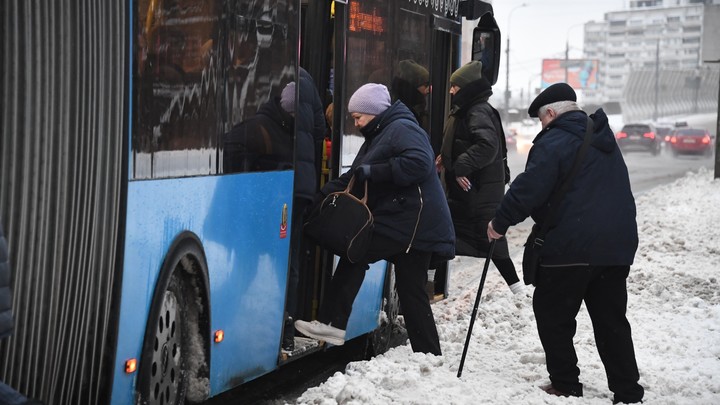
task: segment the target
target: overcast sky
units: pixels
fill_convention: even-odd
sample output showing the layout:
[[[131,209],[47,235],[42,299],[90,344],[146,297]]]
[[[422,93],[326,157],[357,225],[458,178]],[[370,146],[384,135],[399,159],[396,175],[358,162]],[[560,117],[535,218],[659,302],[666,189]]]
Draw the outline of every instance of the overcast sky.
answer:
[[[589,21],[603,21],[605,12],[625,10],[628,0],[499,0],[492,2],[496,19],[502,35],[502,56],[498,81],[495,86],[495,96],[501,98],[506,86],[506,57],[505,50],[509,31],[510,43],[510,85],[514,97],[519,97],[521,89],[526,93],[529,86],[538,87],[540,83],[541,63],[543,59],[564,58],[567,38],[570,46],[570,58],[581,58],[583,43],[583,24]],[[510,16],[510,27],[508,31],[508,20]],[[518,7],[525,3],[526,7]]]

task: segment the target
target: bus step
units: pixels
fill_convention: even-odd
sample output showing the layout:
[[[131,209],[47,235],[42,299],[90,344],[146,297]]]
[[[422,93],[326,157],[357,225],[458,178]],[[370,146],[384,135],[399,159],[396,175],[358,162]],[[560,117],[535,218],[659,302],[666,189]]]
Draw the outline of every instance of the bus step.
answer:
[[[287,363],[302,357],[307,354],[323,349],[325,345],[325,342],[310,338],[296,336],[294,339],[294,349],[291,351],[281,350],[280,359],[281,364]]]

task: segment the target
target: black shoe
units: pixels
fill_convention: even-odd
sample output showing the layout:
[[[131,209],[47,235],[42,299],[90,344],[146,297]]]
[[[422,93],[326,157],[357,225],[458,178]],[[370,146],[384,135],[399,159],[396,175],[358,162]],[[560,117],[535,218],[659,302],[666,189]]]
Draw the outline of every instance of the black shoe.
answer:
[[[643,403],[642,399],[620,399],[614,398],[613,400],[613,404],[626,404]]]
[[[550,395],[563,397],[567,397],[571,396],[569,394],[556,389],[550,384],[550,385],[543,386],[539,387],[548,394]]]
[[[572,396],[577,397],[582,397],[582,391],[571,391],[567,392],[556,389],[552,384],[548,384],[550,385],[540,386],[540,390],[541,389],[550,395],[564,397],[568,397]]]
[[[285,321],[282,343],[282,349],[285,351],[292,352],[294,349],[294,341],[295,331],[294,322],[291,317],[287,317]]]

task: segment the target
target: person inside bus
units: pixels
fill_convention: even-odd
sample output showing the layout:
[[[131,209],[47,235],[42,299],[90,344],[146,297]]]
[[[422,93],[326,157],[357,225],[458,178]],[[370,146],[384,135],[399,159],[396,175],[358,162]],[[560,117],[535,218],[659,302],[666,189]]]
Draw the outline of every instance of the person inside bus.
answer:
[[[299,66],[298,85],[298,104],[295,106],[295,89],[285,89],[282,94],[283,106],[293,110],[297,126],[297,131],[295,147],[295,169],[293,206],[291,222],[291,252],[288,285],[286,301],[286,320],[283,334],[282,349],[291,352],[294,348],[294,320],[297,316],[300,297],[298,292],[301,270],[301,264],[305,262],[307,254],[306,242],[303,236],[302,228],[318,188],[319,170],[323,146],[327,129],[323,104],[312,76],[303,68]]]
[[[234,126],[229,132],[224,135],[223,144],[223,173],[287,170],[291,169],[293,165],[293,138],[294,118],[291,111],[286,110],[291,104],[283,102],[281,96],[276,96],[260,106],[256,114],[248,119]],[[293,95],[293,109],[294,107],[294,94],[295,82],[290,82],[283,91],[291,88]]]
[[[482,64],[478,61],[471,61],[454,72],[450,78],[451,109],[445,125],[440,155],[435,160],[442,174],[457,239],[456,255],[486,258],[490,246],[486,231],[488,222],[493,218],[496,208],[504,196],[505,186],[510,181],[504,132],[498,111],[487,101],[492,93],[491,84],[482,76]],[[492,256],[493,262],[514,294],[520,293],[524,287],[520,281],[509,253],[507,240],[503,238],[497,241]]]
[[[410,58],[399,62],[396,71],[396,75],[392,78],[391,91],[392,99],[402,101],[411,111],[422,128],[428,131],[429,125],[429,117],[427,109],[427,96],[430,92],[430,83],[428,70]]]
[[[0,340],[11,335],[13,328],[11,277],[11,266],[10,266],[7,242],[4,236],[2,225],[0,223]],[[32,399],[26,397],[1,381],[0,382],[0,404],[5,405],[42,405],[42,402]]]
[[[365,139],[349,171],[325,185],[315,200],[319,201],[330,193],[345,189],[352,176],[356,177],[354,195],[364,193],[364,182],[368,181],[368,205],[374,216],[374,229],[371,243],[364,260],[352,264],[347,258],[341,258],[320,306],[318,319],[310,322],[302,320],[295,321],[296,329],[307,336],[336,345],[344,344],[345,332],[354,301],[363,282],[369,264],[384,259],[394,264],[398,294],[413,351],[441,355],[441,349],[432,310],[425,289],[431,261],[449,260],[454,257],[455,237],[449,210],[434,164],[434,154],[427,133],[420,127],[411,111],[400,101],[391,104],[391,98],[386,86],[370,82],[360,87],[350,98],[348,108],[357,128]]]

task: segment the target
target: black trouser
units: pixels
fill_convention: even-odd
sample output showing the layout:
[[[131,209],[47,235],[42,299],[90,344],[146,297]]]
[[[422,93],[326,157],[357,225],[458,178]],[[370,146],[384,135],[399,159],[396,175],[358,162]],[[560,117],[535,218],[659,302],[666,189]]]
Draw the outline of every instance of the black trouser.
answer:
[[[441,355],[439,339],[432,311],[425,288],[427,281],[427,273],[432,253],[411,249],[409,253],[405,253],[406,247],[398,242],[375,233],[364,262],[352,263],[341,257],[329,287],[325,291],[318,318],[320,322],[345,330],[352,309],[352,305],[361,286],[370,263],[383,259],[391,261],[394,265],[398,295],[402,307],[407,330],[413,351]]]
[[[607,375],[609,388],[615,395],[615,401],[629,403],[641,401],[645,390],[638,384],[639,376],[632,339],[630,325],[626,317],[627,297],[626,281],[630,266],[573,266],[558,268],[541,267],[538,272],[533,304],[539,334],[546,356],[547,368],[554,388],[573,395],[582,395],[582,386],[579,382],[579,372],[573,340],[576,330],[576,316],[584,299],[593,326],[596,345]]]

